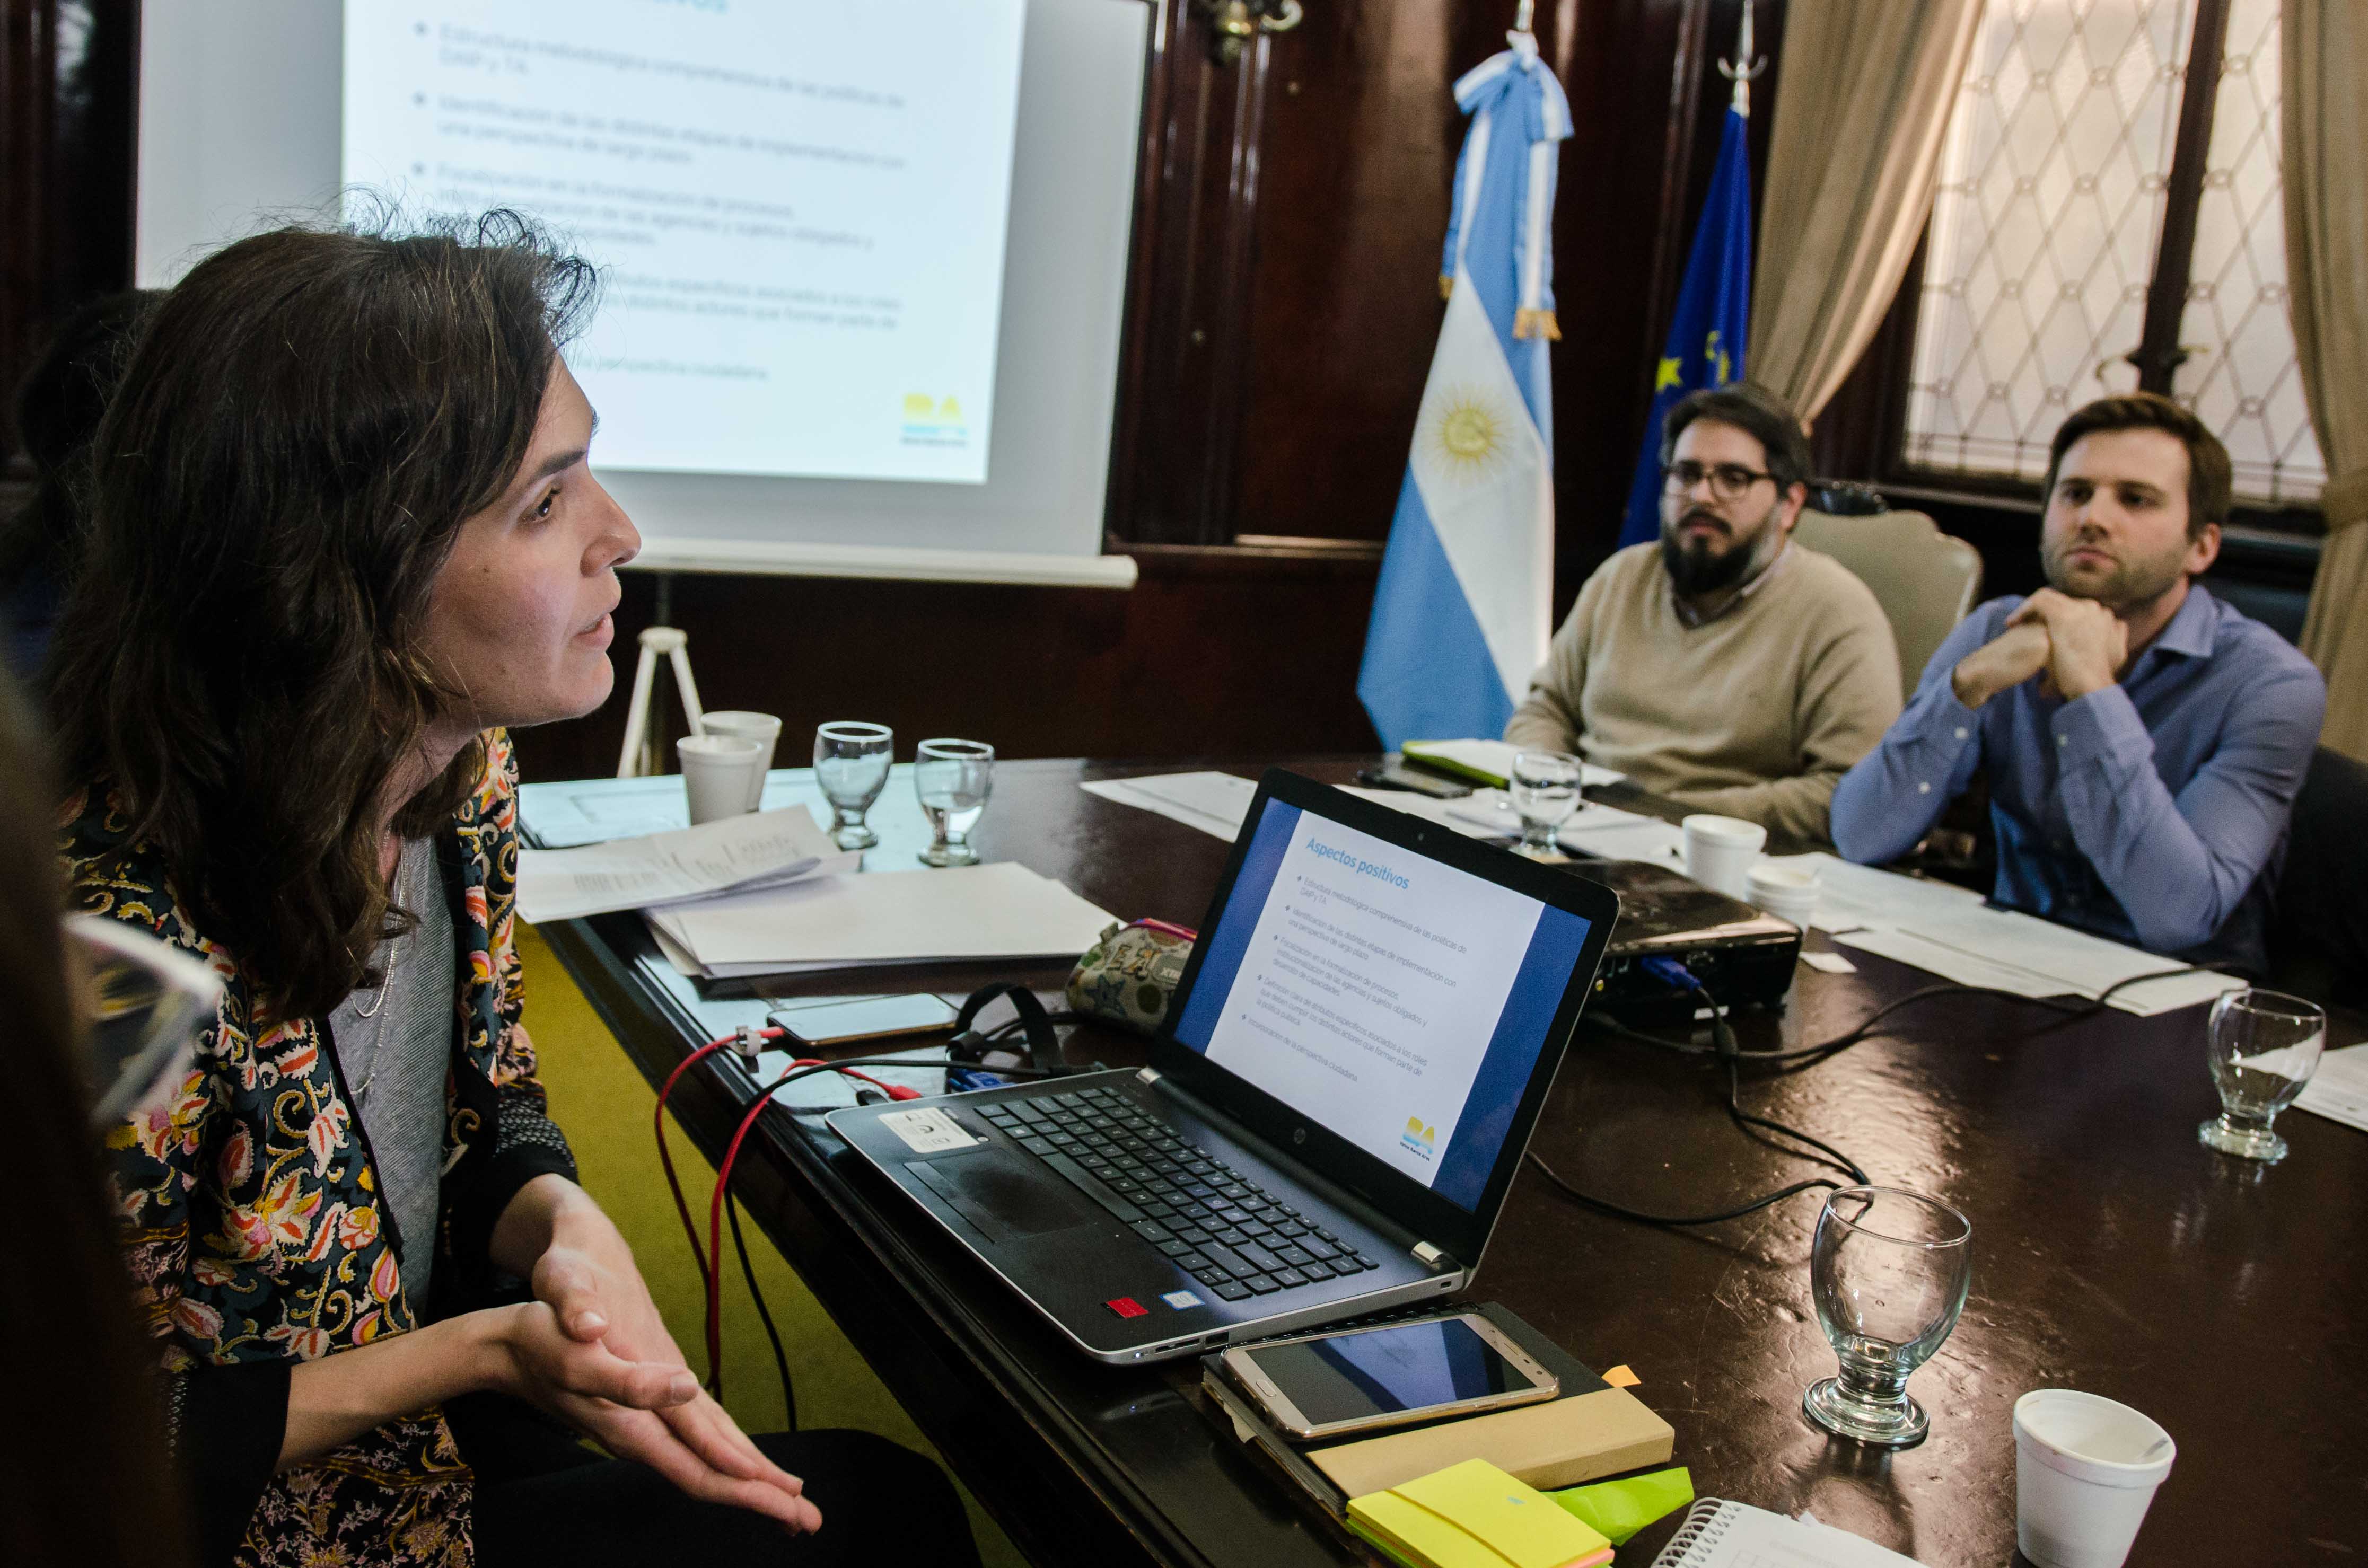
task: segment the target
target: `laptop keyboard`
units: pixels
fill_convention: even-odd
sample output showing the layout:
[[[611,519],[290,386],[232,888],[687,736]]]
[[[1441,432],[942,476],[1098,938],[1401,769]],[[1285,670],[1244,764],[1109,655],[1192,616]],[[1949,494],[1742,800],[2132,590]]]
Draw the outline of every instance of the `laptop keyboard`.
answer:
[[[1236,1301],[1379,1267],[1378,1263],[1268,1193],[1112,1088],[999,1101],[979,1108],[982,1117],[1054,1169],[1222,1299]]]

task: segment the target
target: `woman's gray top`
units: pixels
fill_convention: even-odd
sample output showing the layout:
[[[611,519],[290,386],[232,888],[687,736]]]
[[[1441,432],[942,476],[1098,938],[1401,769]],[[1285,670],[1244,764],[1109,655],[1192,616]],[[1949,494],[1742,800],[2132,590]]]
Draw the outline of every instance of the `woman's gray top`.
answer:
[[[393,903],[419,917],[415,929],[379,945],[374,960],[386,978],[379,988],[358,987],[331,1011],[329,1022],[338,1063],[373,1153],[381,1199],[396,1223],[403,1286],[416,1315],[424,1319],[433,1266],[447,1108],[447,1080],[458,1027],[456,937],[431,839],[403,843],[392,890]]]

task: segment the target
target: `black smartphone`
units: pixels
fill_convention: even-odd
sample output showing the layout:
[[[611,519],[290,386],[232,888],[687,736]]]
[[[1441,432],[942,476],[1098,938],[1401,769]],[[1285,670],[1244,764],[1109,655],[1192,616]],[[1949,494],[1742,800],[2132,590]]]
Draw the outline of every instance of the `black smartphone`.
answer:
[[[1441,800],[1462,798],[1474,793],[1474,786],[1435,775],[1416,771],[1395,761],[1378,767],[1360,769],[1357,777],[1359,783],[1374,788],[1403,790]]]

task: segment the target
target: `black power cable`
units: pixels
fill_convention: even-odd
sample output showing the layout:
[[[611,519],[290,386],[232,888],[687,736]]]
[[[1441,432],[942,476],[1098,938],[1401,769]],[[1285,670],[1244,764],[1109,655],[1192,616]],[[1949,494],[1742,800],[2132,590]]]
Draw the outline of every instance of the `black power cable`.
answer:
[[[1663,1216],[1634,1210],[1586,1193],[1565,1179],[1533,1151],[1524,1157],[1564,1194],[1579,1203],[1622,1220],[1663,1227],[1687,1227],[1719,1223],[1753,1213],[1802,1192],[1815,1190],[1839,1191],[1845,1184],[1828,1177],[1808,1178],[1740,1206],[1716,1213],[1693,1216]]]
[[[794,1387],[780,1335],[756,1277],[741,1227],[736,1200],[728,1188],[724,1194],[724,1210],[743,1275],[768,1338],[776,1365],[785,1402],[785,1430],[795,1431],[798,1426]]]
[[[2032,1004],[2060,1015],[2059,1021],[2096,1016],[2110,1007],[2112,998],[2124,988],[2148,981],[2200,972],[2200,966],[2180,966],[2126,977],[2083,1004],[2074,1005],[1997,988],[1951,983],[1927,987],[1891,1001],[1845,1033],[1814,1045],[1779,1052],[1742,1052],[1721,1008],[1706,987],[1680,966],[1672,965],[1668,978],[1700,994],[1709,1013],[1713,1044],[1705,1046],[1651,1034],[1600,1015],[1585,1019],[1604,1031],[1675,1053],[1715,1057],[1727,1068],[1728,1085],[1725,1109],[1740,1129],[1756,1137],[1755,1129],[1794,1140],[1815,1153],[1769,1143],[1785,1153],[1833,1167],[1861,1186],[1872,1183],[1868,1173],[1833,1145],[1783,1123],[1744,1111],[1739,1103],[1740,1066],[1745,1062],[1770,1065],[1784,1073],[1795,1072],[1831,1058],[1873,1036],[1880,1022],[1907,1006],[1945,995],[1987,995]],[[1841,1189],[1841,1184],[1827,1177],[1810,1177],[1732,1209],[1710,1214],[1688,1216],[1653,1215],[1585,1193],[1531,1151],[1524,1158],[1568,1198],[1617,1218],[1666,1227],[1687,1227],[1719,1223],[1748,1215],[1805,1191]]]

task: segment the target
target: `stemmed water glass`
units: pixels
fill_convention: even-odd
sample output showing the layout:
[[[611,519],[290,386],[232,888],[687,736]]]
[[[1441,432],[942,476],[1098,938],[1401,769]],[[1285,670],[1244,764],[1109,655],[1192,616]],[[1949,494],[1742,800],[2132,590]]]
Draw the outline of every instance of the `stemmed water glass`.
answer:
[[[2207,1024],[2209,1064],[2223,1107],[2222,1114],[2199,1125],[2198,1140],[2214,1150],[2269,1164],[2283,1159],[2289,1145],[2271,1128],[2276,1115],[2299,1095],[2317,1068],[2325,1044],[2326,1017],[2318,1006],[2300,998],[2259,988],[2223,993],[2213,1004]]]
[[[991,792],[995,749],[987,744],[960,739],[931,739],[919,744],[913,778],[918,801],[932,828],[933,841],[918,858],[930,867],[965,866],[976,863],[979,855],[967,840]]]
[[[1929,1415],[1905,1392],[1908,1376],[1934,1354],[1954,1327],[1966,1298],[1970,1278],[1970,1223],[1960,1211],[1936,1199],[1899,1188],[1856,1187],[1832,1192],[1817,1222],[1812,1247],[1812,1291],[1818,1320],[1839,1358],[1840,1374],[1813,1382],[1803,1397],[1804,1413],[1817,1427],[1876,1447],[1905,1448],[1922,1441],[1929,1430]]]
[[[832,840],[841,850],[860,850],[877,846],[878,837],[866,824],[865,816],[889,779],[894,735],[889,726],[854,722],[832,722],[818,726],[814,738],[814,763],[817,785],[835,812]]]
[[[1533,858],[1558,857],[1555,834],[1581,804],[1582,763],[1575,756],[1545,751],[1521,751],[1515,756],[1508,780],[1508,794],[1523,824],[1520,851]]]

